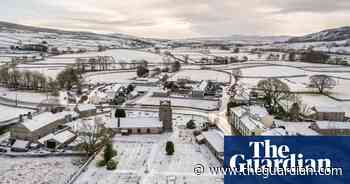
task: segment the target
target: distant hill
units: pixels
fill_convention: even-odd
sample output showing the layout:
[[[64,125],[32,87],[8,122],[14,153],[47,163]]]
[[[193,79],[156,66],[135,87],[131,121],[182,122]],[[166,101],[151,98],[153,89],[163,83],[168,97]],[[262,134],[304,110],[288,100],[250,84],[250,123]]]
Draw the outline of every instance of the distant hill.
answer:
[[[151,46],[155,43],[150,42],[150,40],[127,35],[123,34],[99,34],[90,32],[78,31],[69,31],[57,29],[36,27],[0,21],[0,47],[8,47],[12,45],[16,45],[19,41],[23,43],[38,43],[42,41],[46,41],[50,44],[54,46],[61,47],[67,46],[72,47],[95,47],[98,45],[102,45],[109,46],[115,48],[127,48],[144,47]]]
[[[350,26],[346,26],[346,27],[335,28],[333,29],[329,29],[319,32],[310,34],[303,36],[298,37],[294,37],[288,40],[288,42],[292,43],[295,42],[309,42],[328,41],[338,41],[350,39]]]
[[[221,37],[210,37],[194,38],[178,40],[175,41],[182,41],[204,43],[218,43],[237,44],[268,44],[276,42],[285,42],[292,37],[286,36],[265,36],[247,35],[231,35],[233,36]]]

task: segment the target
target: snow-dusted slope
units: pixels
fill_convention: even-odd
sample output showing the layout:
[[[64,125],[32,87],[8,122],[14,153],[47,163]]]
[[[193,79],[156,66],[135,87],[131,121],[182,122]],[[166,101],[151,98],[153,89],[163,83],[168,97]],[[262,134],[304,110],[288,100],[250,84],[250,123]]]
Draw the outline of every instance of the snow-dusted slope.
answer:
[[[194,38],[178,40],[175,40],[175,42],[186,43],[204,43],[211,44],[209,43],[228,44],[268,44],[276,42],[283,42],[287,41],[290,37],[286,36],[264,36],[244,35],[231,35],[233,36],[223,37],[212,37]]]
[[[143,39],[132,36],[124,35],[120,36],[116,35],[108,35],[98,34],[87,32],[79,32],[65,31],[53,29],[41,28],[29,26],[20,25],[6,22],[0,22],[0,47],[7,48],[18,45],[22,43],[31,43],[35,44],[40,43],[44,41],[48,43],[51,47],[65,48],[70,47],[73,49],[83,48],[88,49],[95,49],[99,45],[101,45],[116,48],[132,48],[149,46],[151,43]]]
[[[346,26],[348,27],[343,27],[332,29],[325,30],[317,33],[314,33],[299,37],[295,37],[290,39],[289,42],[308,42],[327,41],[339,41],[343,40],[350,39],[350,26]]]

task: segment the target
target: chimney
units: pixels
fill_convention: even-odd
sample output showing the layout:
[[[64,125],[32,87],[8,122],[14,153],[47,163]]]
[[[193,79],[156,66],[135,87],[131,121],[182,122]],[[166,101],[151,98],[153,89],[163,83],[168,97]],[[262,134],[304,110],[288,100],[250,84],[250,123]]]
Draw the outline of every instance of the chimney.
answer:
[[[30,112],[29,111],[27,115],[28,119],[32,119],[32,113]]]

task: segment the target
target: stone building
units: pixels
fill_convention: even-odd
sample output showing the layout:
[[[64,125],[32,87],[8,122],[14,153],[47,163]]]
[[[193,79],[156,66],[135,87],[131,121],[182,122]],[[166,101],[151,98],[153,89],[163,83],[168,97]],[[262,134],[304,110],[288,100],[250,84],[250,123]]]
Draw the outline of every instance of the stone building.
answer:
[[[333,106],[316,106],[312,108],[312,110],[314,113],[312,116],[314,117],[312,118],[318,121],[339,121],[341,122],[345,120],[345,112],[341,109],[339,107]]]
[[[327,136],[349,136],[350,134],[350,122],[343,122],[325,121],[318,121],[313,123],[311,123],[313,124],[309,127],[322,135]]]
[[[165,101],[160,101],[159,112],[159,120],[162,121],[164,131],[171,131],[173,130],[172,115],[171,101],[163,100]]]
[[[91,104],[79,104],[75,107],[75,111],[79,114],[80,118],[88,117],[96,115],[97,111],[97,107],[95,105]]]
[[[40,114],[36,116],[28,116],[28,119],[24,119],[22,123],[16,125],[11,128],[10,133],[11,139],[16,140],[24,140],[32,142],[38,142],[38,140],[47,135],[56,131],[59,127],[64,125],[66,123],[71,121],[76,118],[77,118],[77,114],[73,112],[69,111],[58,112],[60,113],[45,112]]]

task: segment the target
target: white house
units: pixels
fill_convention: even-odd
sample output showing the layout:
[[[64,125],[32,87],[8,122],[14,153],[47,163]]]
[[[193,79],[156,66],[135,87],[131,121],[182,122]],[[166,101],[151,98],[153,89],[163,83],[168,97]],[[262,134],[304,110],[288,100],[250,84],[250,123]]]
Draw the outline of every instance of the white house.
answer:
[[[265,108],[257,105],[252,105],[254,106],[241,106],[230,109],[230,122],[232,127],[236,130],[242,135],[245,136],[250,136],[259,135],[268,128],[272,126],[273,121],[273,117],[269,115],[269,114]]]

